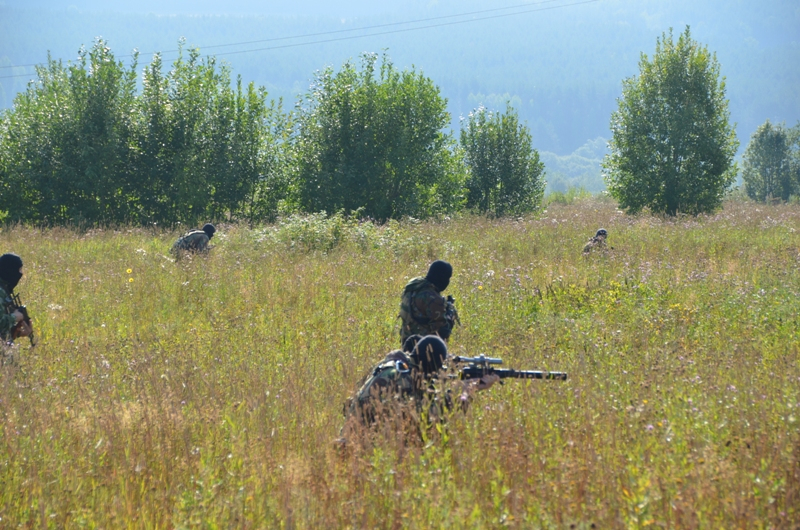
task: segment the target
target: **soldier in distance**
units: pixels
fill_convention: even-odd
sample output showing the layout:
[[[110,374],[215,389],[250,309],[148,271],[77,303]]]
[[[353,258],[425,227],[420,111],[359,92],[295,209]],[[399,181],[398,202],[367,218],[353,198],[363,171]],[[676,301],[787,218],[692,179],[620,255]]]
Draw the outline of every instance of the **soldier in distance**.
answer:
[[[583,248],[583,255],[589,254],[594,251],[604,251],[608,249],[606,242],[607,236],[607,232],[604,228],[600,228],[592,238],[590,238]]]
[[[213,224],[207,223],[200,229],[194,229],[184,234],[176,240],[172,247],[171,252],[176,258],[180,258],[183,254],[190,253],[204,253],[210,250],[209,242],[216,230]]]
[[[401,321],[400,335],[402,344],[410,335],[437,335],[446,341],[449,337],[455,324],[459,321],[452,297],[445,298],[441,293],[448,287],[454,269],[447,261],[437,260],[431,264],[425,277],[418,277],[410,280],[404,289],[401,300],[399,317]]]

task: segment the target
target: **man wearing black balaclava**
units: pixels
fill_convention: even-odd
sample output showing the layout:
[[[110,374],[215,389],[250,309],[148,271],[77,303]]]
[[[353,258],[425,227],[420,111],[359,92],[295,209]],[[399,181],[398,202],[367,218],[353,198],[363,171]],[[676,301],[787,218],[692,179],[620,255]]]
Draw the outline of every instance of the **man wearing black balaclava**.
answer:
[[[448,339],[455,324],[458,320],[458,316],[454,306],[452,297],[445,298],[441,293],[448,287],[453,270],[451,265],[447,261],[437,260],[431,264],[425,277],[414,278],[405,286],[401,301],[399,318],[401,319],[401,345],[410,335],[437,335],[444,340]]]
[[[211,247],[209,244],[210,239],[214,236],[216,229],[213,224],[207,223],[200,229],[194,229],[182,235],[172,246],[171,252],[176,258],[180,258],[189,253],[204,253],[209,251]]]
[[[337,443],[347,443],[347,438],[358,425],[373,425],[379,420],[388,421],[393,417],[413,421],[407,426],[416,427],[416,433],[421,434],[419,420],[423,411],[430,422],[444,420],[447,412],[457,405],[465,412],[474,392],[488,389],[501,378],[494,374],[487,374],[480,378],[462,382],[460,395],[457,401],[451,397],[451,388],[436,389],[434,383],[442,379],[441,375],[448,352],[446,344],[440,337],[433,335],[422,337],[413,334],[403,345],[403,349],[390,352],[381,363],[369,370],[359,385],[359,390],[345,403],[344,412],[347,419],[342,432],[345,437],[338,439]]]
[[[16,327],[15,336],[29,336],[32,330],[23,322],[24,316],[16,307],[11,297],[15,288],[23,275],[22,271],[23,263],[21,259],[18,255],[11,253],[7,253],[0,256],[0,301],[2,301],[3,309],[2,314],[0,314],[0,336],[5,342],[11,339],[11,330]]]

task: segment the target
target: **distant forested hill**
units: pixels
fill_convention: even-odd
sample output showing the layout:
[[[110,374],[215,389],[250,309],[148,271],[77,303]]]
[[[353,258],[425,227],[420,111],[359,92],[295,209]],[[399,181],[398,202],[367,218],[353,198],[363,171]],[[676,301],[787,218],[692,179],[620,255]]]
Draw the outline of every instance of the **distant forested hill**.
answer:
[[[693,37],[717,53],[727,84],[732,113],[743,147],[756,127],[767,119],[792,124],[800,119],[800,11],[795,0],[701,2],[686,0],[605,0],[569,6],[563,1],[528,6],[536,11],[497,18],[502,12],[477,13],[460,19],[432,19],[454,14],[497,8],[504,4],[484,1],[401,1],[377,7],[374,2],[337,2],[334,7],[312,0],[270,2],[150,1],[124,4],[124,8],[94,0],[65,2],[31,0],[18,8],[19,1],[0,5],[0,67],[45,62],[48,49],[54,58],[74,59],[81,44],[88,47],[97,35],[106,38],[120,59],[135,48],[141,51],[140,67],[150,62],[153,51],[175,50],[179,38],[230,63],[234,73],[267,87],[272,97],[282,97],[290,104],[307,88],[314,71],[328,65],[337,66],[365,51],[387,52],[398,67],[415,66],[438,84],[448,100],[454,126],[480,103],[500,111],[509,100],[532,130],[535,148],[566,156],[597,137],[609,137],[609,118],[621,89],[621,79],[637,74],[640,52],[652,54],[657,37],[672,26],[677,34],[690,24]],[[387,26],[360,32],[375,36],[283,48],[301,41],[294,39],[221,47],[213,46],[382,25],[429,18],[423,25],[445,24],[469,18],[470,22],[395,33],[410,26]],[[0,105],[9,108],[17,91],[23,90],[28,77],[0,78]],[[305,39],[319,41],[344,38],[352,33],[339,33]],[[31,72],[31,68],[0,69],[0,76]],[[272,14],[265,14],[260,4],[270,4]],[[176,53],[164,53],[166,60],[174,59]],[[237,53],[262,48],[274,49]]]

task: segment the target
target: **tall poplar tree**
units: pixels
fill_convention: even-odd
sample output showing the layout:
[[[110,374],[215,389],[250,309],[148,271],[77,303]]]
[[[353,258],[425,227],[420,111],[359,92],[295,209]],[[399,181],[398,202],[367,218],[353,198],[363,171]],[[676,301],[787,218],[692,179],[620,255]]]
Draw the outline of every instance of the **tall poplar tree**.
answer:
[[[641,54],[640,75],[624,80],[622,97],[618,101],[618,110],[612,114],[610,152],[604,160],[605,180],[611,195],[619,201],[620,208],[632,214],[648,207],[652,212],[673,215],[682,213],[694,215],[715,210],[720,206],[725,192],[735,178],[736,168],[732,161],[739,144],[729,117],[728,102],[725,96],[725,85],[716,56],[692,39],[688,26],[675,43],[671,30],[658,39],[653,59]]]
[[[768,120],[754,132],[745,151],[743,162],[744,169],[742,174],[746,193],[752,199],[763,202],[773,199],[788,200],[790,196],[797,193],[797,186],[793,169],[790,134],[783,125],[773,125]]]
[[[517,112],[508,104],[505,113],[492,112],[481,106],[470,114],[461,130],[460,143],[465,155],[465,161],[469,170],[467,182],[467,207],[473,208],[482,213],[489,213],[498,217],[508,214],[517,214],[535,210],[541,203],[546,183],[544,179],[544,164],[540,161],[538,151],[532,147],[532,137],[526,125],[520,123]]]

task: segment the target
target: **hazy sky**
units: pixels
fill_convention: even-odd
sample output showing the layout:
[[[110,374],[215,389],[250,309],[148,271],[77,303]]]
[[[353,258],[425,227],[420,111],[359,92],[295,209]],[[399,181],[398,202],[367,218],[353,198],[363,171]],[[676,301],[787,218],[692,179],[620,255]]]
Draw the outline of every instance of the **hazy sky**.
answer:
[[[692,37],[716,53],[727,81],[732,116],[744,148],[751,133],[767,119],[795,124],[800,118],[800,0],[396,0],[392,2],[303,0],[0,0],[0,60],[0,99],[0,109],[10,107],[14,98],[34,75],[33,65],[45,61],[49,52],[54,59],[75,60],[80,46],[90,47],[95,37],[102,36],[118,58],[128,59],[133,49],[141,51],[140,68],[159,50],[168,63],[177,57],[175,50],[179,38],[228,63],[234,74],[267,88],[271,96],[292,104],[307,90],[315,72],[327,66],[335,68],[364,52],[386,52],[398,68],[415,68],[432,78],[447,99],[453,127],[478,104],[501,111],[509,100],[530,128],[538,148],[566,155],[598,137],[609,137],[609,120],[624,79],[637,73],[640,53],[653,53],[657,37],[673,28],[677,34],[690,24]],[[523,5],[510,17],[506,8]],[[483,14],[456,16],[482,10]],[[415,20],[428,20],[419,24],[405,24]]]
[[[365,0],[350,0],[346,2],[334,2],[318,0],[269,0],[265,1],[251,0],[144,0],[130,1],[108,0],[4,0],[3,4],[14,7],[41,7],[57,9],[65,9],[73,6],[79,10],[94,11],[138,12],[162,14],[254,14],[329,15],[347,17],[363,16],[385,12],[395,12],[401,4],[411,2],[377,2]],[[421,5],[426,2],[416,2]]]

